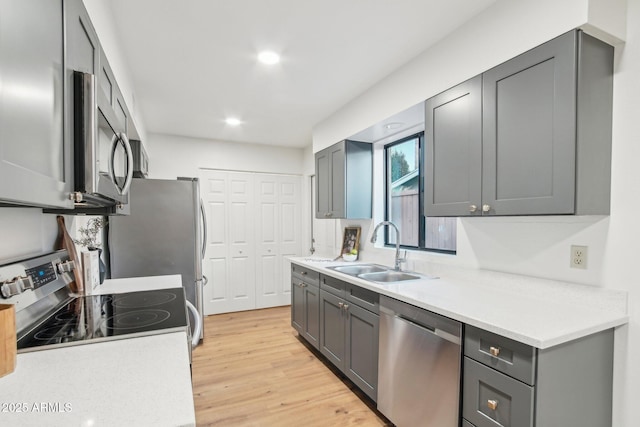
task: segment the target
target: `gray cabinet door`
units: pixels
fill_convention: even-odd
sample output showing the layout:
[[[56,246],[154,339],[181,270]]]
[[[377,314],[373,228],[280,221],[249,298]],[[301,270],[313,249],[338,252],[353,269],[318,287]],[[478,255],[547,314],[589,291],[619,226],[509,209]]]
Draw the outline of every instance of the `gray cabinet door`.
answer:
[[[362,142],[345,140],[324,149],[315,154],[316,188],[316,218],[321,219],[343,218],[358,219],[371,218],[372,184],[372,144]]]
[[[427,100],[425,106],[425,138],[426,142],[425,161],[426,168],[425,181],[425,211],[427,216],[458,216],[481,215],[482,143],[482,76],[478,76]]]
[[[0,93],[0,202],[33,206],[70,208],[74,205],[69,198],[72,182],[70,138],[66,138],[64,127],[64,67],[63,0],[0,0],[0,79],[2,86]]]
[[[330,172],[331,186],[329,216],[333,218],[344,218],[345,216],[346,175],[345,152],[345,144],[342,142],[331,147],[329,151]]]
[[[479,363],[465,356],[464,361],[463,398],[463,417],[479,427],[532,427],[534,423],[534,388]]]
[[[303,335],[305,314],[305,295],[304,288],[301,280],[295,277],[292,277],[291,282],[292,303],[291,304],[291,324],[301,336]]]
[[[345,146],[344,141],[318,152],[315,156],[316,170],[316,218],[341,218],[345,217],[345,193],[346,189],[345,160]]]
[[[482,189],[483,210],[485,214],[506,215],[569,214],[574,212],[576,145],[576,32],[570,32],[523,54],[488,71],[483,74],[483,164]]]
[[[329,149],[325,149],[315,154],[315,159],[316,205],[316,218],[327,218],[330,208],[331,180]]]
[[[344,371],[345,349],[345,325],[344,300],[326,291],[321,290],[320,309],[321,326],[320,331],[320,349],[321,353],[340,369]]]
[[[347,314],[346,321],[346,338],[345,371],[346,375],[350,379],[373,400],[377,401],[378,367],[379,316],[356,305],[350,304],[345,309]]]
[[[308,342],[312,344],[315,348],[319,348],[320,326],[320,289],[316,286],[305,283],[304,290],[304,331],[303,335]]]
[[[92,25],[89,17],[83,5],[82,0],[66,0],[65,5],[66,43],[66,72],[65,81],[70,90],[73,88],[73,70],[96,75],[99,62],[99,43],[97,35]],[[71,109],[74,105],[70,103]],[[72,95],[71,91],[66,92]],[[68,99],[72,99],[71,95]]]

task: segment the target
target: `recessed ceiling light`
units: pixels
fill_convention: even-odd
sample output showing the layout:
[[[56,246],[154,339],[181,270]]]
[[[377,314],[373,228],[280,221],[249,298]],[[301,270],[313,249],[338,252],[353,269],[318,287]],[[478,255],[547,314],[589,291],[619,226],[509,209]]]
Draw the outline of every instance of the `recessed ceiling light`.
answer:
[[[280,60],[280,56],[276,53],[272,51],[261,51],[258,56],[258,60],[262,63],[268,65],[272,65],[277,64]]]
[[[230,117],[225,120],[225,122],[226,124],[232,126],[237,126],[241,124],[242,123],[238,118],[232,117]]]

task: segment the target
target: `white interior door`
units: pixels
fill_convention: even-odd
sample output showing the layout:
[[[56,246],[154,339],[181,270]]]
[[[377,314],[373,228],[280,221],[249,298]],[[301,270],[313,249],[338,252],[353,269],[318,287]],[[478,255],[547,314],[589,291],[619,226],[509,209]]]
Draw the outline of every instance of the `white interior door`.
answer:
[[[290,263],[285,257],[298,255],[301,251],[301,177],[297,176],[266,174],[256,174],[256,246],[256,304],[257,308],[287,305],[291,303],[290,279]]]
[[[254,211],[254,178],[252,173],[233,172],[210,170],[200,170],[202,194],[208,221],[209,229],[204,265],[204,270],[210,281],[204,290],[204,306],[205,314],[213,314],[251,309],[255,308],[255,270]]]

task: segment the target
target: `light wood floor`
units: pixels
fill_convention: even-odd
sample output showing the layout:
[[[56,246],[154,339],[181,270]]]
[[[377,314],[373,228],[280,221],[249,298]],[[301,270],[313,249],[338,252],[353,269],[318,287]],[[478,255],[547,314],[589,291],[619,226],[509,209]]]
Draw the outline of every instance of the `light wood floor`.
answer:
[[[240,426],[305,426],[387,426],[392,425],[375,410],[375,404],[367,398],[344,377],[340,378],[332,371],[333,366],[329,366],[319,360],[290,326],[290,306],[211,316],[205,318],[205,342],[193,351],[193,385],[197,425]]]

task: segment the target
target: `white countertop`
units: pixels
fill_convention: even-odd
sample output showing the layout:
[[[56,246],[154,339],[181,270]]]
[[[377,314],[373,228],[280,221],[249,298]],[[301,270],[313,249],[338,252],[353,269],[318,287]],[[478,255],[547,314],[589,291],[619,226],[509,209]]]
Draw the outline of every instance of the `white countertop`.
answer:
[[[0,379],[0,425],[25,426],[195,426],[195,416],[186,332],[171,333],[66,347],[18,354],[15,371]],[[166,288],[181,286],[181,276],[108,280],[100,287],[102,294]]]
[[[433,274],[440,278],[430,280],[426,279],[384,284],[374,283],[327,268],[332,266],[355,264],[343,262],[329,262],[325,259],[315,259],[311,257],[291,257],[291,261],[324,274],[347,281],[408,303],[541,349],[547,348],[627,323],[627,292],[610,290],[582,285],[480,270],[440,269],[436,267],[423,274]]]

